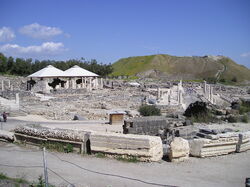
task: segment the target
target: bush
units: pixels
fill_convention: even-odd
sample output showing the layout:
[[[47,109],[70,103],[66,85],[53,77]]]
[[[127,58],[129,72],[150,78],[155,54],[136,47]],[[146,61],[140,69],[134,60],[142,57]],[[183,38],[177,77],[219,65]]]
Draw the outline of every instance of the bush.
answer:
[[[237,80],[238,82],[237,77],[233,77],[231,81],[233,82],[237,82]]]
[[[239,108],[239,112],[240,114],[244,114],[250,112],[250,102],[248,101],[243,101]]]
[[[238,122],[238,118],[235,116],[229,116],[228,121],[230,123],[237,123]]]
[[[248,123],[248,116],[246,115],[244,115],[241,120],[243,123]]]
[[[161,114],[160,109],[156,108],[156,106],[152,105],[144,105],[140,106],[140,107],[138,111],[140,112],[140,115],[145,116],[160,116]]]
[[[71,144],[67,144],[65,150],[66,153],[73,152],[73,145]]]

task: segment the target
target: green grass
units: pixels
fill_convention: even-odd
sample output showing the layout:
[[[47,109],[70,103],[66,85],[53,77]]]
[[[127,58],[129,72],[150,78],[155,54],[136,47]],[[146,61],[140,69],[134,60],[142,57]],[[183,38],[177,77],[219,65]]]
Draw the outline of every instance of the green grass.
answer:
[[[98,158],[105,158],[107,156],[103,153],[97,153],[94,155]]]
[[[0,180],[7,180],[12,181],[15,186],[17,187],[21,187],[23,183],[24,184],[29,184],[28,181],[22,178],[13,178],[9,177],[5,174],[4,173],[0,173]]]
[[[236,63],[229,58],[225,57],[217,61],[211,60],[210,58],[196,57],[179,57],[161,54],[157,55],[145,56],[140,56],[125,58],[119,60],[112,65],[114,70],[111,76],[118,76],[123,75],[132,76],[136,76],[140,73],[145,72],[149,70],[157,70],[163,74],[172,75],[192,75],[194,80],[201,80],[208,77],[215,78],[216,73],[224,67],[226,67],[224,72],[222,72],[220,76],[218,81],[222,80],[221,82],[222,84],[235,85],[241,84],[243,80],[250,80],[250,70],[243,66]],[[237,82],[233,82],[234,78],[236,78]]]
[[[40,147],[43,148],[41,147],[45,147],[47,149],[54,151],[69,153],[69,152],[73,152],[73,145],[68,143],[68,144],[65,145],[65,144],[57,142],[55,143],[47,142],[43,142],[45,143],[42,143]]]
[[[134,156],[125,157],[121,156],[118,156],[116,159],[119,161],[126,162],[135,163],[139,162],[138,158]]]

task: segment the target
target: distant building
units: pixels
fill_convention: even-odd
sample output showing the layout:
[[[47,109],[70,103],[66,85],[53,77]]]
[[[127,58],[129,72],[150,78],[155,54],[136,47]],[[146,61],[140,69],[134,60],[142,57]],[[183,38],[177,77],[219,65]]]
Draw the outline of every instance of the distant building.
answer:
[[[40,92],[47,93],[51,91],[49,90],[62,89],[86,89],[90,90],[95,89],[102,88],[103,86],[102,78],[98,79],[99,75],[84,69],[76,65],[65,71],[63,71],[50,65],[48,65],[48,66],[28,76],[31,79],[27,81],[27,90],[31,90],[35,92]]]

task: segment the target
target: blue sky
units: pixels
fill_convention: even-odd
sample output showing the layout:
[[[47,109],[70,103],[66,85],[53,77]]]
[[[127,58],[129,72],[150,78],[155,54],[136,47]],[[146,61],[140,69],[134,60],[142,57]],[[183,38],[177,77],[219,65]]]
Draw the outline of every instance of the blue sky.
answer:
[[[96,59],[100,62],[107,63],[112,63],[121,58],[132,56],[149,55],[158,53],[182,56],[222,55],[230,57],[238,63],[242,64],[250,68],[250,0],[244,0],[127,0],[76,0],[72,1],[66,0],[0,0],[0,51],[7,55],[26,58],[31,57],[35,59],[50,59],[63,60],[83,57],[87,59]]]

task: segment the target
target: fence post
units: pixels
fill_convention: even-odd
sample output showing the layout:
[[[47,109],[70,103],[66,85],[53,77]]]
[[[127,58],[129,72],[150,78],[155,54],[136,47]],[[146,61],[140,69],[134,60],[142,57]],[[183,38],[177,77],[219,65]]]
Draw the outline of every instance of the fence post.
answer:
[[[45,186],[46,187],[48,187],[48,177],[47,168],[47,164],[45,152],[46,151],[44,146],[43,151],[43,160],[44,172]]]

